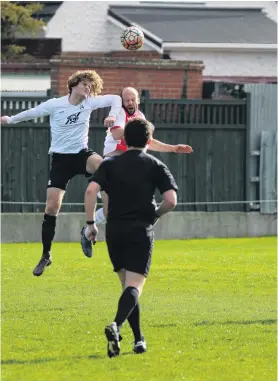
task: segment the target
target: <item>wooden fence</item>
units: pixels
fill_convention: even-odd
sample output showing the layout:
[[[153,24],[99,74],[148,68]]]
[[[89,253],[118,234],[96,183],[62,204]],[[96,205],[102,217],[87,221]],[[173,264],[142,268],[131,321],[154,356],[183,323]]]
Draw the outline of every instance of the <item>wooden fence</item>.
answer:
[[[247,102],[243,100],[227,101],[197,100],[178,100],[150,99],[147,91],[142,98],[141,108],[145,115],[155,126],[155,138],[170,144],[186,143],[193,147],[194,152],[189,155],[179,155],[171,153],[153,153],[167,164],[176,179],[179,186],[178,200],[180,204],[176,210],[199,211],[245,211],[247,206],[239,201],[246,201],[246,155],[248,120]],[[36,120],[13,125],[2,126],[2,163],[1,167],[2,177],[2,212],[38,212],[44,210],[44,205],[50,165],[50,158],[48,151],[50,144],[50,131],[47,117]],[[106,132],[103,126],[103,119],[108,114],[108,109],[94,111],[91,116],[89,139],[89,146],[102,155],[104,139]],[[47,99],[2,99],[2,115],[14,115],[25,109],[35,106]],[[69,185],[63,202],[73,204],[78,203],[83,204],[84,194],[87,184],[86,179],[82,176],[77,176]],[[63,205],[62,212],[83,211],[83,206],[69,205]]]

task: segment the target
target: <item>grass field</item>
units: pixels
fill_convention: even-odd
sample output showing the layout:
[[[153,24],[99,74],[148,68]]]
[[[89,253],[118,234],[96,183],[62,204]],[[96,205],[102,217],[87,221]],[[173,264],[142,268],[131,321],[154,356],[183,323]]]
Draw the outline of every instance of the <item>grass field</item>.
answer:
[[[267,237],[247,239],[217,239],[156,242],[151,272],[140,301],[143,332],[148,343],[148,353],[136,356],[132,351],[132,334],[127,323],[122,330],[121,357],[110,359],[106,357],[106,342],[103,328],[113,320],[120,291],[117,276],[112,273],[105,244],[99,242],[95,248],[95,256],[91,259],[84,257],[78,244],[58,243],[53,244],[53,265],[38,279],[31,273],[40,255],[40,244],[2,244],[2,381],[171,381],[276,381],[276,238]]]

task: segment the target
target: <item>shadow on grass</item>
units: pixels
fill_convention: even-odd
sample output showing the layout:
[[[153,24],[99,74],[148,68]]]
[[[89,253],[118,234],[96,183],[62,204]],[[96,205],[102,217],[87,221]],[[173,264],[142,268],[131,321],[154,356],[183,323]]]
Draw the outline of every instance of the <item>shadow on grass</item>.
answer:
[[[270,325],[278,323],[276,319],[267,319],[265,320],[253,320],[239,321],[235,321],[217,322],[201,321],[201,322],[193,324],[194,326],[211,325],[251,325],[255,324]]]
[[[97,354],[90,354],[92,355],[84,356],[75,356],[56,358],[42,358],[26,360],[13,359],[3,360],[1,361],[1,365],[27,365],[38,364],[54,362],[58,361],[73,360],[78,360],[83,359],[87,357],[90,360],[104,359],[109,357],[105,354],[101,355]],[[125,351],[127,352],[121,352],[119,357],[123,356],[134,355],[134,353],[133,352],[129,352]]]
[[[29,360],[25,360],[13,359],[3,360],[1,361],[1,365],[24,365],[39,364],[53,362],[69,360],[76,360],[83,359],[87,357],[89,359],[103,359],[107,357],[108,356],[103,355],[91,354],[93,355],[83,356],[79,356],[55,358],[41,358]]]
[[[152,327],[161,328],[176,327],[177,325],[178,324],[170,323],[168,324],[155,324],[149,325]]]
[[[9,310],[5,310],[1,311],[2,314],[11,313],[24,313],[43,312],[62,311],[69,310],[69,308],[64,308],[60,307],[54,308],[49,308],[46,306],[45,308],[31,309],[27,309]],[[77,309],[78,309],[78,307],[74,308]]]
[[[27,360],[23,360],[13,359],[3,360],[1,361],[1,365],[6,365],[31,364],[37,364],[50,362],[57,361],[59,360],[56,358],[38,358],[40,359]]]

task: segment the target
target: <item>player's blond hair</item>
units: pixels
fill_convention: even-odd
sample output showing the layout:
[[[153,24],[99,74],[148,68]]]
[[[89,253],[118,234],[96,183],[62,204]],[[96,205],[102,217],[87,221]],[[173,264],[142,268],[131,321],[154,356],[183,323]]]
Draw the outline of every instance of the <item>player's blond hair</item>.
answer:
[[[80,70],[75,73],[71,76],[69,77],[67,85],[70,95],[72,91],[72,88],[78,85],[81,81],[85,80],[90,81],[92,86],[91,87],[90,96],[95,96],[101,93],[101,92],[103,88],[103,81],[101,77],[93,70]]]

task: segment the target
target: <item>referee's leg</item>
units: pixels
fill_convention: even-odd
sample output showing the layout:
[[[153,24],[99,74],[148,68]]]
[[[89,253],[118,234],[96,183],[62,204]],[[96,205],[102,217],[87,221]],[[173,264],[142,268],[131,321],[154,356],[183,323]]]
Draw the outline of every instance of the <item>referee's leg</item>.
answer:
[[[138,299],[142,292],[150,266],[152,253],[153,239],[153,232],[141,227],[137,228],[128,229],[128,238],[126,235],[127,228],[118,224],[109,223],[106,228],[106,241],[109,253],[110,259],[116,272],[117,272],[124,289],[118,303],[118,309],[113,323],[105,328],[105,333],[108,340],[108,357],[116,356],[120,353],[119,331],[125,320],[129,319],[129,321],[135,337],[135,345],[133,349],[136,353],[141,353],[146,351],[146,345],[140,330],[140,312],[138,303]],[[138,351],[136,344],[139,343]]]
[[[138,343],[143,342],[145,342],[144,337],[141,331],[140,322],[140,310],[139,299],[136,305],[130,314],[127,319],[134,336],[134,340],[135,346],[139,347],[138,346]],[[121,270],[117,272],[120,282],[122,286],[122,290],[124,291],[126,287],[125,288],[126,280],[126,271],[125,269],[121,269]],[[142,292],[142,288],[140,288],[139,293],[139,297]]]
[[[125,284],[125,288],[119,300],[118,305],[118,309],[113,323],[105,328],[105,332],[108,342],[108,356],[113,357],[118,356],[120,352],[120,340],[119,331],[124,322],[131,314],[138,303],[139,294],[142,292],[143,286],[145,282],[145,276],[141,274],[134,273],[126,270]],[[141,350],[140,353],[145,352],[145,350]],[[142,342],[142,339],[138,341]]]

